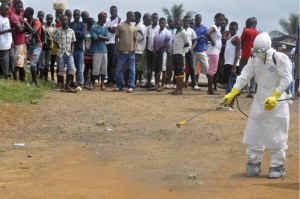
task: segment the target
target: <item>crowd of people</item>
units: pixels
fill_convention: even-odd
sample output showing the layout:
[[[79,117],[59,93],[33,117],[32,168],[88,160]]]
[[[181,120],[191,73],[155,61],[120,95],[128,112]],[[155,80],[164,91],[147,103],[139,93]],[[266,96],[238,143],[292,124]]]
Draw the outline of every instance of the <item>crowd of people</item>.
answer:
[[[277,99],[287,99],[286,90],[295,78],[294,98],[299,98],[299,25],[295,53],[295,77],[292,76],[292,63],[287,56],[271,48],[271,39],[267,33],[261,33],[256,27],[258,20],[254,17],[248,17],[240,37],[237,33],[239,26],[236,21],[228,22],[224,14],[218,12],[214,18],[214,25],[210,27],[203,26],[201,14],[196,14],[194,18],[190,16],[185,16],[181,19],[159,17],[157,13],[143,15],[139,12],[128,11],[124,21],[118,15],[118,10],[116,6],[111,6],[109,11],[110,17],[106,11],[99,12],[96,20],[90,17],[88,11],[73,10],[56,10],[55,16],[38,11],[35,19],[33,8],[29,7],[23,10],[24,6],[21,0],[2,0],[0,22],[0,57],[1,73],[4,79],[19,81],[26,81],[26,75],[25,68],[29,59],[32,82],[32,86],[39,87],[38,79],[48,80],[49,68],[51,81],[56,82],[59,86],[61,91],[74,93],[83,88],[90,90],[95,89],[96,81],[99,81],[101,90],[105,90],[107,86],[114,86],[113,92],[123,91],[127,86],[127,93],[133,93],[137,86],[160,92],[174,84],[176,88],[169,93],[173,95],[183,95],[183,87],[189,86],[189,77],[192,89],[199,90],[199,77],[201,73],[206,75],[208,84],[207,95],[217,95],[217,82],[226,84],[226,91],[227,95],[223,98],[225,110],[232,110],[235,96],[242,92],[248,92],[247,97],[251,98],[255,97],[250,113],[243,141],[248,145],[247,154],[250,160],[246,165],[246,176],[257,176],[261,170],[261,164],[265,147],[271,149],[271,162],[268,176],[276,179],[285,175],[285,167],[289,120],[288,103],[277,104]],[[229,23],[229,31],[225,29]]]
[[[169,88],[174,84],[175,91],[169,92],[174,95],[184,94],[182,88],[190,86],[195,90],[200,90],[199,83],[199,77],[201,73],[206,75],[208,84],[207,94],[212,95],[217,94],[217,82],[226,85],[228,93],[235,80],[249,60],[254,39],[261,32],[256,28],[257,20],[254,16],[247,19],[241,37],[237,33],[239,26],[235,21],[229,22],[223,13],[217,13],[214,18],[214,25],[210,27],[203,26],[201,14],[196,14],[194,18],[190,16],[185,16],[181,19],[159,17],[157,13],[147,13],[143,15],[139,12],[128,12],[124,21],[118,15],[118,10],[116,6],[111,6],[109,11],[110,17],[106,11],[99,12],[96,20],[89,16],[88,11],[72,10],[56,10],[55,16],[38,11],[35,19],[33,8],[27,7],[24,11],[24,6],[21,0],[1,0],[1,6],[0,55],[1,75],[6,79],[12,79],[18,81],[26,81],[26,67],[29,62],[32,81],[32,86],[38,86],[38,79],[48,80],[49,68],[51,81],[56,82],[61,87],[61,91],[75,92],[84,88],[91,90],[95,88],[95,82],[99,80],[101,90],[105,90],[107,86],[115,86],[114,91],[123,91],[123,87],[128,87],[127,93],[133,93],[136,87],[142,87],[148,90],[155,90],[159,92]],[[254,76],[250,82],[243,90],[249,89],[247,97],[253,98],[256,88]],[[300,94],[295,89],[296,97]],[[229,23],[229,30],[225,29]],[[232,103],[229,108],[233,108]]]

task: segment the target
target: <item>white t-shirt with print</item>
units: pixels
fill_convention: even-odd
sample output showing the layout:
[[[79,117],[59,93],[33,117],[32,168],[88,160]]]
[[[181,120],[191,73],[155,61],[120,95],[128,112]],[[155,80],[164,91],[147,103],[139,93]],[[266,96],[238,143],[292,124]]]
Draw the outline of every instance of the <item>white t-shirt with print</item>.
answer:
[[[197,37],[196,33],[195,32],[192,28],[188,27],[185,31],[186,31],[188,39],[189,46],[184,49],[185,52],[187,52],[191,49],[192,45],[192,40],[196,39]]]
[[[107,26],[105,27],[117,27],[117,26],[119,22],[119,19],[121,23],[121,21],[119,17],[117,17],[113,20],[112,21],[109,17],[107,20],[105,25]],[[108,35],[109,41],[104,42],[107,44],[115,44],[115,39],[116,33],[112,33],[108,31]]]
[[[142,54],[144,52],[146,45],[146,26],[141,22],[136,25],[137,33],[137,45],[135,53],[138,54]]]
[[[12,33],[10,32],[6,32],[8,33],[0,34],[0,50],[7,50],[11,48],[12,40]],[[0,15],[0,30],[2,31],[8,29],[10,29],[10,25],[9,20],[7,17],[4,17]]]
[[[158,25],[153,28],[151,24],[150,26],[147,27],[147,36],[148,40],[147,49],[151,51],[153,51],[153,47],[155,32],[157,29],[158,31],[160,27],[158,26],[160,25]]]
[[[222,40],[221,42],[222,35],[220,31],[221,27],[217,27],[216,25],[211,26],[215,29],[215,31],[211,33],[211,39],[214,41],[215,45],[216,46],[209,45],[207,52],[208,55],[213,54],[219,54],[221,50],[222,46]]]

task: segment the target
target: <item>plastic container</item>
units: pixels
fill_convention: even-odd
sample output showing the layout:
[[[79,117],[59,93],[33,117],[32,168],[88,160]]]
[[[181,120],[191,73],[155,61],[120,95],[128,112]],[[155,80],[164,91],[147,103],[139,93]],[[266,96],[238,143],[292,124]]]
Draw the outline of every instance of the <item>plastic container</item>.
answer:
[[[65,0],[53,0],[53,9],[55,10],[62,11],[60,10],[65,10],[66,8],[66,4]]]

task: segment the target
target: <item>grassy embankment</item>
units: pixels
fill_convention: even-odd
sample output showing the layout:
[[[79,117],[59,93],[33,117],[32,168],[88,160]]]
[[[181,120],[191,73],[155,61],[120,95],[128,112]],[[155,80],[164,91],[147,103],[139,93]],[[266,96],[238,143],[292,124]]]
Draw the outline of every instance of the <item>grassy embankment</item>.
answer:
[[[4,79],[0,79],[0,103],[21,103],[36,104],[44,95],[44,94],[52,89],[52,83],[41,80],[39,80],[39,87],[34,87],[30,86],[31,82],[31,77],[30,73],[27,73],[27,79],[25,82],[21,82],[9,81]]]

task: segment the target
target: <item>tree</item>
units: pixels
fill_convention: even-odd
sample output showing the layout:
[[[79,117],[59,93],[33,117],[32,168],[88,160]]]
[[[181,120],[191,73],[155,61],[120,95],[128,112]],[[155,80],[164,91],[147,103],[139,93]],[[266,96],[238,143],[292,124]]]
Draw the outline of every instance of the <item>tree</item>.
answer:
[[[299,13],[291,13],[289,14],[289,18],[288,20],[284,19],[283,18],[279,20],[279,24],[283,30],[285,32],[289,35],[295,35],[297,34],[297,30],[299,22]]]
[[[173,5],[170,10],[166,8],[162,8],[162,10],[167,17],[167,19],[171,18],[176,19],[181,19],[183,16],[184,11],[182,2],[181,4],[173,4]],[[189,16],[191,17],[197,12],[191,11],[187,11],[186,15],[184,16]]]

